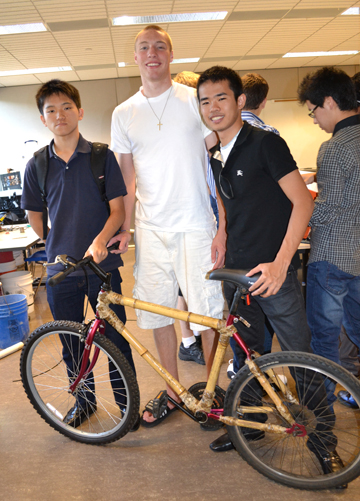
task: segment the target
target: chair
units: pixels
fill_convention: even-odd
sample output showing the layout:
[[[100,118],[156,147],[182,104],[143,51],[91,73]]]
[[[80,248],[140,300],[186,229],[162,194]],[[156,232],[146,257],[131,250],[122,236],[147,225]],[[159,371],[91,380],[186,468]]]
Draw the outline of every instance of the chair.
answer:
[[[42,281],[46,271],[46,267],[44,266],[47,262],[46,250],[39,250],[23,260],[30,265],[30,270],[32,274],[33,278],[33,286],[36,286],[36,289],[34,293],[34,302],[38,291],[40,286],[42,285]],[[35,272],[35,264],[41,264],[42,266],[41,272],[41,276],[37,278],[34,278]]]

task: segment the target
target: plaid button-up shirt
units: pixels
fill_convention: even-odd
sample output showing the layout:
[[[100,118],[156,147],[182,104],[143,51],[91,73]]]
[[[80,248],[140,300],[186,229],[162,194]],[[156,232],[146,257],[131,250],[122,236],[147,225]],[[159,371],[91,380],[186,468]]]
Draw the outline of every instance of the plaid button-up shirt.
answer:
[[[317,160],[317,178],[319,193],[315,201],[315,208],[310,223],[312,227],[311,242],[311,250],[309,263],[317,261],[327,261],[336,266],[341,270],[355,276],[360,275],[360,115],[354,115],[339,122],[336,126],[332,138],[321,145]]]

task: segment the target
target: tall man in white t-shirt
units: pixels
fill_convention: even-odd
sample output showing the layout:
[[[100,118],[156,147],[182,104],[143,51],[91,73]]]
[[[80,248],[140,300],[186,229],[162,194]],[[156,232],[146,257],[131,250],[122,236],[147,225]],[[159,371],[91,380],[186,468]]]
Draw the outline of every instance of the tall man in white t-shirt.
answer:
[[[212,268],[222,267],[224,263],[226,234],[224,216],[217,231],[210,205],[206,180],[206,157],[205,141],[208,149],[216,143],[216,137],[202,123],[194,90],[171,80],[170,63],[173,58],[172,42],[168,34],[160,27],[153,25],[142,30],[135,39],[135,60],[140,70],[142,86],[136,94],[115,109],[112,118],[112,148],[119,156],[120,165],[127,188],[128,194],[124,199],[126,215],[121,234],[117,238],[120,242],[119,252],[126,252],[130,238],[130,221],[136,197],[135,225],[136,261],[134,272],[135,280],[134,297],[176,308],[179,285],[190,311],[221,319],[223,308],[223,301],[220,284],[205,280],[205,274]],[[178,378],[177,359],[177,339],[172,319],[138,310],[137,322],[141,328],[153,330],[160,361],[173,376]],[[212,360],[215,334],[210,328],[202,332],[204,356],[209,371]],[[163,421],[175,409],[170,401],[162,416],[156,420],[148,410],[143,413],[142,424],[146,427],[153,427]],[[172,390],[168,387],[168,395],[179,400]],[[202,329],[191,324],[191,328]]]

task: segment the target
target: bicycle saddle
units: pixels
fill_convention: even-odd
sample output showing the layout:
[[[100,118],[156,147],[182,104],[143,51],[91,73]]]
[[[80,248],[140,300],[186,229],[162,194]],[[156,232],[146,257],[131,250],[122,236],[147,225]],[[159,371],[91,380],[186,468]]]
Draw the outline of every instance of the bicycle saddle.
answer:
[[[244,276],[251,270],[244,270],[228,269],[224,268],[210,271],[206,274],[206,278],[210,280],[216,280],[229,282],[233,283],[238,286],[241,286],[247,288],[251,287],[258,279],[261,275],[261,273],[258,273],[250,277]]]

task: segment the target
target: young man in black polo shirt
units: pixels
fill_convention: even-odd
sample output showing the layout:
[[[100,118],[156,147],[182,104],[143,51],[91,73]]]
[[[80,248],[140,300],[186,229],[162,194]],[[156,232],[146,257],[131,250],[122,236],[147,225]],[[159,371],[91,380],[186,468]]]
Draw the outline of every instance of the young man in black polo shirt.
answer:
[[[302,179],[292,156],[284,140],[276,134],[256,128],[241,120],[241,112],[246,100],[239,75],[231,69],[216,66],[204,72],[199,79],[197,89],[201,112],[206,125],[218,133],[220,142],[210,150],[212,154],[211,163],[219,194],[226,210],[227,226],[227,246],[225,266],[229,268],[250,269],[248,276],[261,272],[261,276],[250,289],[252,298],[250,306],[239,302],[237,313],[247,319],[252,327],[246,328],[240,321],[236,325],[240,334],[249,347],[262,353],[264,340],[264,313],[277,335],[282,350],[310,352],[310,332],[306,319],[304,304],[296,271],[296,252],[312,213],[313,200]],[[342,461],[335,449],[336,436],[329,440],[316,438],[308,442],[308,447],[316,456],[326,474],[344,467]],[[217,453],[234,448],[226,433],[210,444],[210,448]],[[231,302],[236,286],[225,283],[224,290],[227,301]],[[256,430],[246,434],[247,440],[261,440],[264,436]],[[243,366],[245,357],[240,347],[236,347],[238,357]]]
[[[213,149],[211,162],[219,194],[226,210],[227,218],[227,247],[225,267],[250,269],[248,276],[261,272],[261,276],[251,289],[252,301],[250,306],[239,305],[239,313],[250,322],[252,328],[242,328],[240,321],[239,330],[246,343],[253,349],[261,353],[263,349],[264,327],[264,312],[267,316],[278,336],[282,349],[310,352],[310,334],[306,321],[306,316],[299,284],[296,275],[296,251],[305,231],[313,209],[313,201],[300,175],[295,162],[284,140],[273,133],[253,127],[241,119],[241,112],[246,100],[239,75],[235,71],[221,67],[213,67],[203,73],[198,81],[198,96],[202,115],[207,126],[218,133],[220,141]],[[226,437],[210,445],[214,451],[227,450],[233,446]],[[232,298],[234,286],[225,284],[225,293],[228,303]],[[244,364],[244,353],[238,348],[238,357]]]

